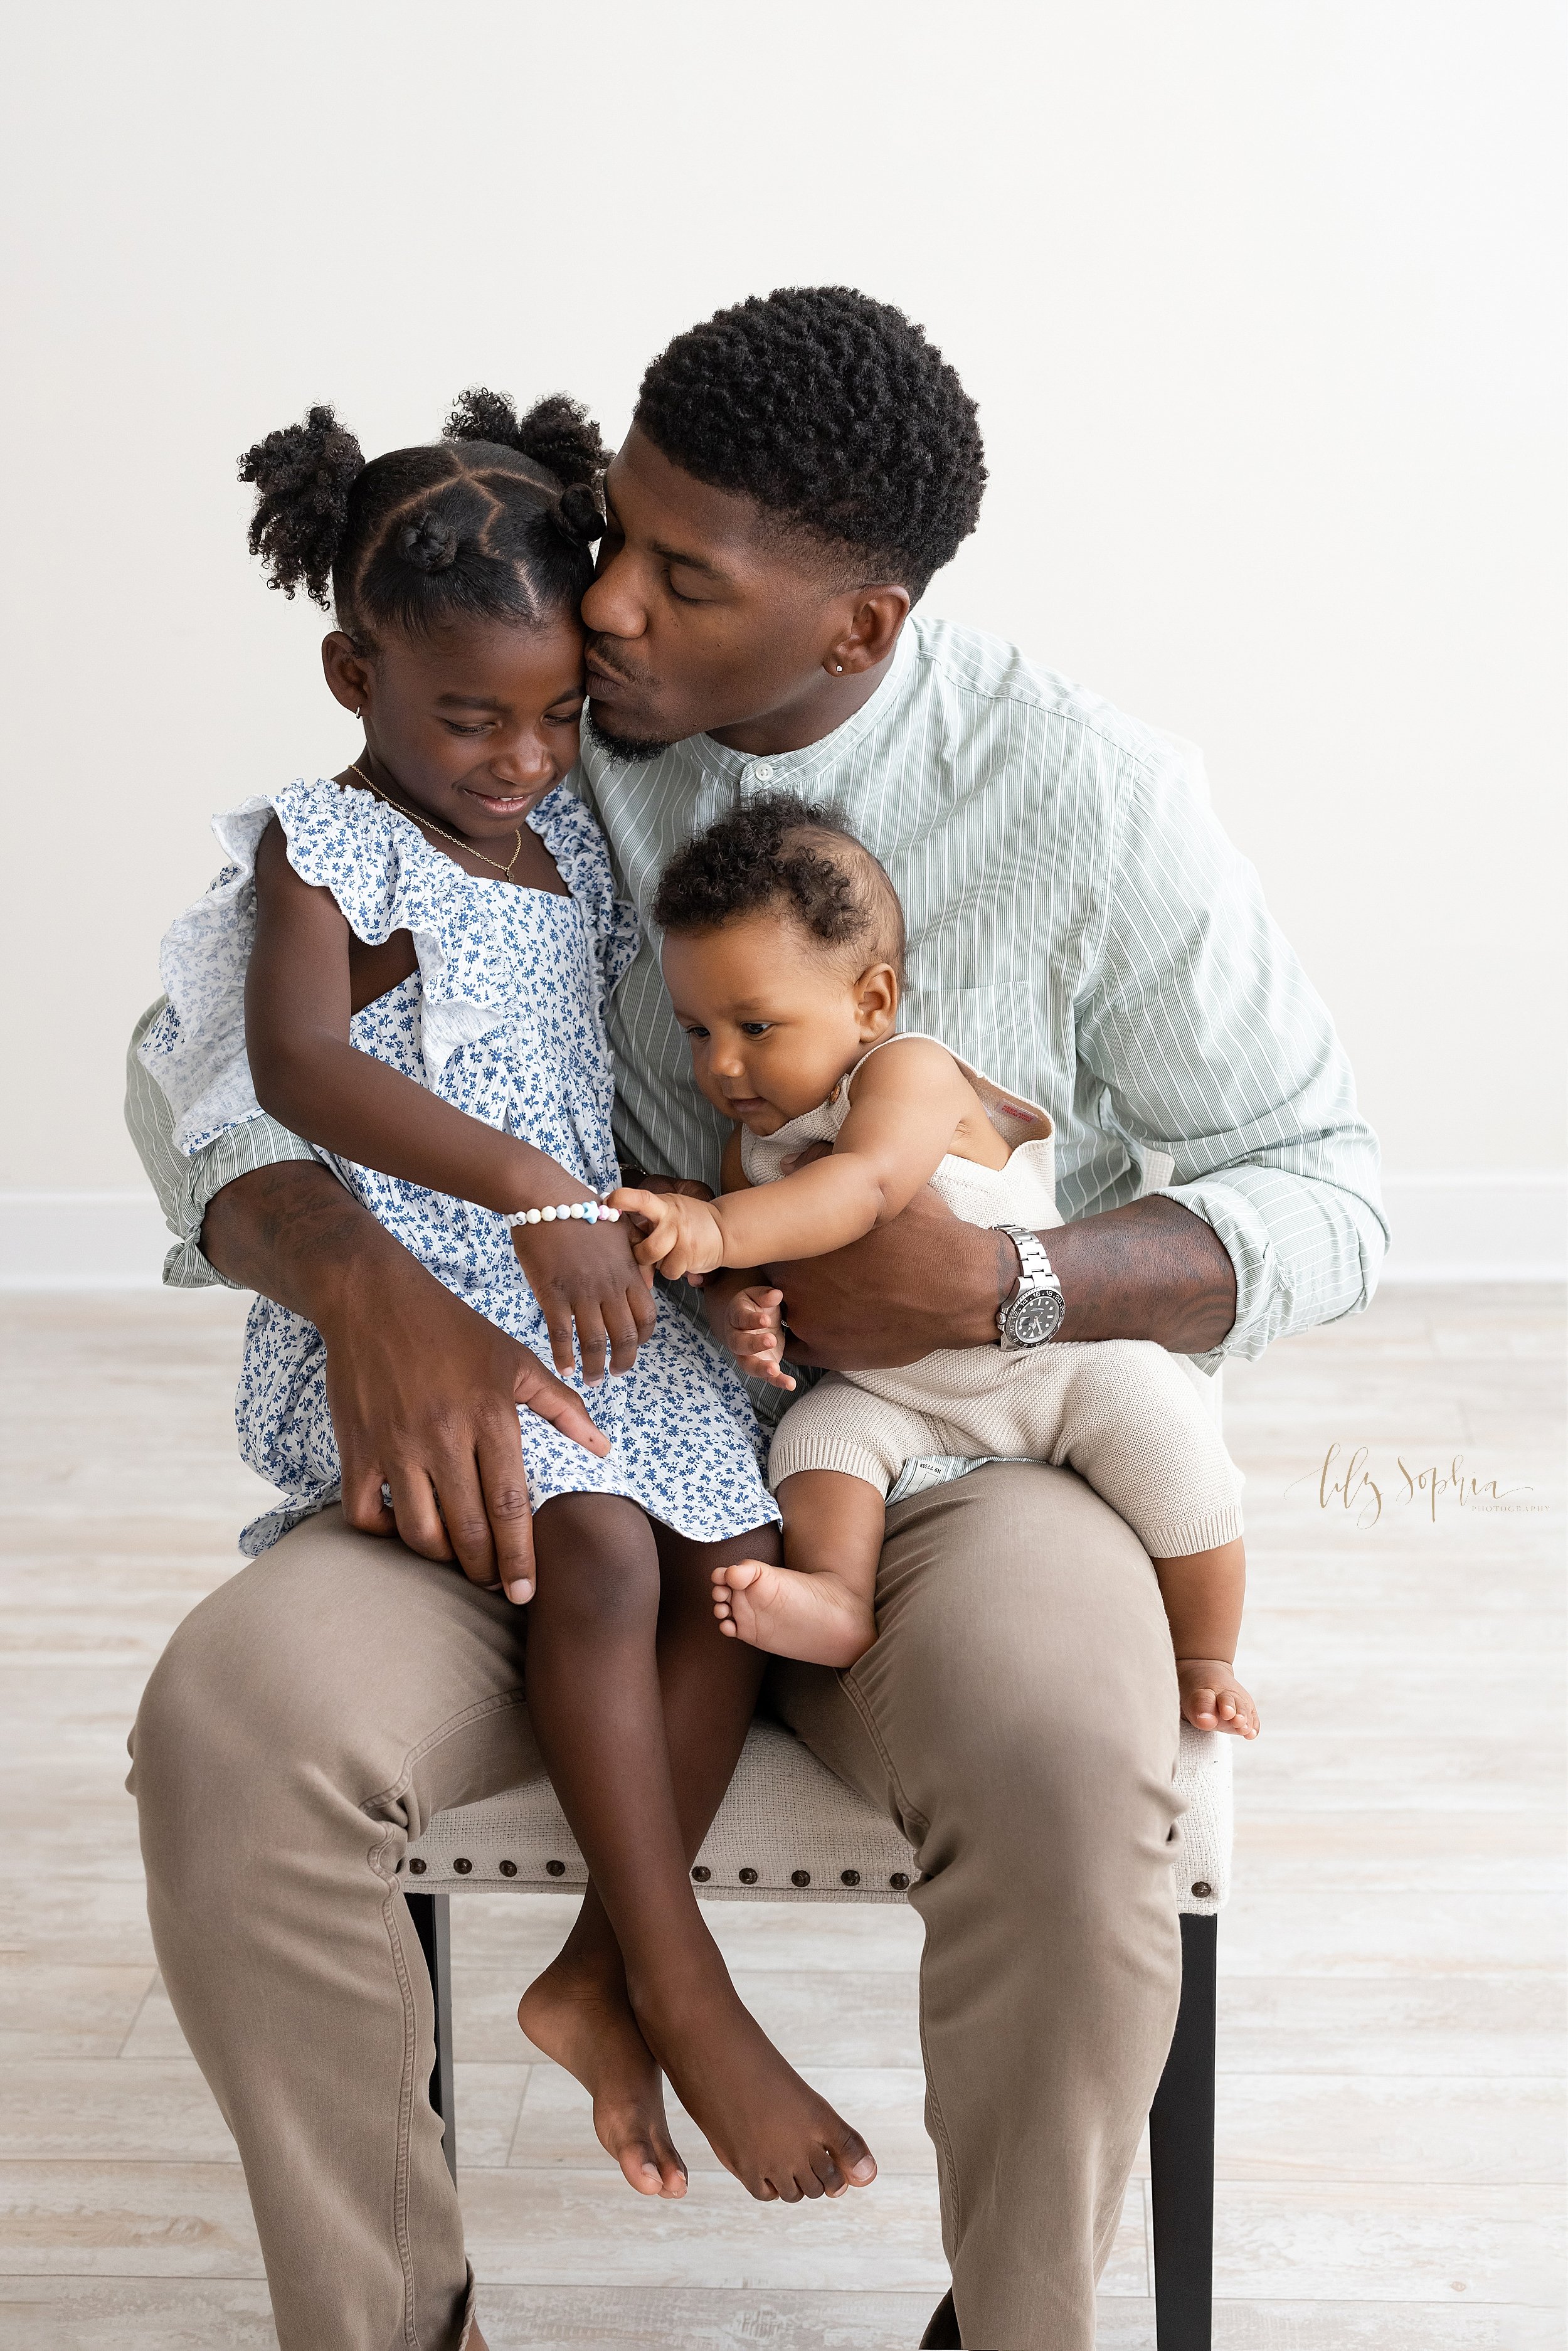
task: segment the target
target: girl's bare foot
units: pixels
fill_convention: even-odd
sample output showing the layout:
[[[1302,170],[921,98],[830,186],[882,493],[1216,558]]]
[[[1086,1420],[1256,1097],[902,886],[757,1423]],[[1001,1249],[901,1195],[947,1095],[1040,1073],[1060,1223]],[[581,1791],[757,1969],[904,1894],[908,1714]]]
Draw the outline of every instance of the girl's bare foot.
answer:
[[[723,1631],[767,1652],[800,1660],[841,1668],[853,1664],[875,1642],[876,1631],[873,1606],[832,1571],[802,1572],[756,1561],[741,1561],[713,1570],[715,1612]]]
[[[671,2138],[664,2104],[662,2074],[633,2017],[619,1970],[586,1965],[569,1951],[561,1953],[526,1991],[518,2006],[518,2022],[529,2040],[576,2078],[592,2095],[594,2128],[601,2145],[618,2162],[629,2184],[641,2194],[677,2200],[687,2193],[687,2171]]]
[[[664,2001],[634,2003],[650,2045],[655,2046],[670,2080],[721,2162],[761,2201],[840,2197],[850,2186],[868,2187],[876,2176],[876,2164],[862,2138],[793,2071],[740,2001],[720,1963],[716,1976],[699,1992],[687,1972]]]

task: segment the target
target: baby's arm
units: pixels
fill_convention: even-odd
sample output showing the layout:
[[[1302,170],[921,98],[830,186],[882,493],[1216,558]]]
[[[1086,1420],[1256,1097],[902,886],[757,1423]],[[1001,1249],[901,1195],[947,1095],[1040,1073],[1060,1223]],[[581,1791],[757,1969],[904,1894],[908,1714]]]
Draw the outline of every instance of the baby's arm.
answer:
[[[665,1198],[628,1190],[612,1195],[612,1203],[647,1219],[649,1230],[635,1250],[640,1262],[658,1265],[666,1276],[701,1275],[721,1266],[741,1269],[827,1254],[893,1219],[928,1181],[950,1147],[972,1100],[972,1092],[953,1057],[932,1040],[913,1039],[876,1052],[854,1080],[848,1115],[831,1153],[772,1184],[730,1191],[712,1204]]]
[[[329,890],[306,883],[288,863],[283,830],[274,820],[262,837],[256,854],[256,924],[246,989],[246,1045],[257,1099],[262,1108],[302,1137],[360,1165],[503,1213],[593,1197],[589,1189],[548,1155],[456,1109],[350,1043],[350,927]],[[618,1225],[564,1224],[520,1228],[513,1240],[549,1324],[557,1369],[571,1373],[573,1320],[580,1335],[585,1374],[599,1377],[608,1338],[613,1369],[628,1369],[653,1322],[646,1287]]]

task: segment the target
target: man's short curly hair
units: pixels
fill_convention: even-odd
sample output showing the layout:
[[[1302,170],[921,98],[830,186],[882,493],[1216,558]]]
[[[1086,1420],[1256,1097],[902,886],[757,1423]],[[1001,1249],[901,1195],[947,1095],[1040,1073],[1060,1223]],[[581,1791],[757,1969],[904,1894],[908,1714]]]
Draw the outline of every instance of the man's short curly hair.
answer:
[[[663,870],[651,909],[654,925],[674,935],[702,935],[762,912],[783,914],[823,950],[859,971],[875,958],[891,964],[902,985],[905,940],[903,911],[894,885],[880,862],[852,831],[845,812],[834,803],[811,804],[794,793],[779,792],[753,797],[722,816],[676,851]]]
[[[903,312],[847,287],[785,288],[748,299],[677,337],[647,369],[632,423],[674,463],[708,486],[747,495],[783,526],[817,542],[856,581],[889,580],[905,586],[915,601],[975,528],[987,475],[975,403],[940,352]]]

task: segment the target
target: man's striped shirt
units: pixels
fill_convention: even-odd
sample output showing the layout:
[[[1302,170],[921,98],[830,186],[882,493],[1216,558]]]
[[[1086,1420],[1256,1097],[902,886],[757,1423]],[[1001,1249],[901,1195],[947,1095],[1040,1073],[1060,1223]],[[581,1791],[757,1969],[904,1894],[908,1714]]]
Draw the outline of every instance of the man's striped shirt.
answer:
[[[609,1006],[622,1156],[653,1171],[716,1180],[727,1124],[700,1094],[663,982],[648,910],[662,864],[690,834],[749,795],[781,789],[839,804],[897,885],[908,921],[908,983],[899,1025],[932,1033],[1001,1084],[1047,1106],[1056,1123],[1058,1204],[1069,1222],[1135,1197],[1151,1154],[1175,1163],[1165,1191],[1211,1225],[1236,1266],[1238,1318],[1219,1354],[1257,1355],[1270,1339],[1357,1311],[1368,1303],[1385,1244],[1375,1137],[1356,1111],[1351,1071],[1326,1010],[1266,909],[1257,874],[1230,844],[1207,806],[1199,765],[1179,747],[988,635],[915,616],[872,698],[843,726],[803,751],[749,758],[698,736],[643,762],[615,761],[586,734],[582,766],[572,777],[610,838],[620,884],[643,914],[643,945]],[[132,1052],[129,1123],[179,1242],[164,1277],[182,1285],[217,1279],[199,1252],[202,1216],[215,1190],[252,1166],[311,1155],[308,1146],[262,1115],[188,1163],[172,1148],[166,1104]]]

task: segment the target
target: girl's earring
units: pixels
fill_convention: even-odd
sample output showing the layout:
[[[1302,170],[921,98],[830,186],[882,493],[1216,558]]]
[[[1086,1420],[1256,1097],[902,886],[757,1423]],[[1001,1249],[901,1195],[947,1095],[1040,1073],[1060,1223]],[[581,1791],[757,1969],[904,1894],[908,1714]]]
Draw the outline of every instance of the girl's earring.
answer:
[[[842,674],[843,664],[835,663],[834,667],[835,674]]]

